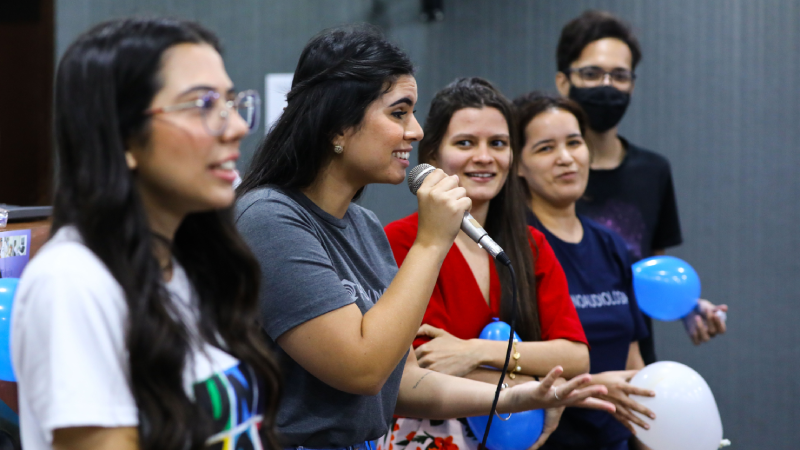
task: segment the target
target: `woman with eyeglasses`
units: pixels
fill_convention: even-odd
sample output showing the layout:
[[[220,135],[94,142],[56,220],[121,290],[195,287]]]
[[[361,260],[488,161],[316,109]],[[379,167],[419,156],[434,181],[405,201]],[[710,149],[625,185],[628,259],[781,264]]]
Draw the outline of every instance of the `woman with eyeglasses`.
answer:
[[[258,110],[258,96],[252,93],[237,94],[221,59],[217,37],[197,23],[165,19],[121,19],[101,24],[76,39],[59,63],[55,89],[55,111],[59,166],[51,239],[27,267],[19,286],[13,312],[12,355],[19,386],[22,445],[26,450],[60,449],[175,450],[210,448],[278,448],[273,428],[279,389],[278,368],[262,339],[257,321],[258,264],[235,230],[230,209],[234,199],[232,184],[240,142],[256,125],[253,114]]]
[[[566,408],[558,427],[542,448],[549,450],[625,450],[629,448],[628,440],[635,431],[632,424],[649,427],[637,414],[655,418],[652,412],[629,396],[652,396],[654,392],[632,386],[629,382],[638,370],[644,367],[638,341],[647,336],[647,330],[632,289],[631,263],[624,241],[615,233],[575,212],[575,204],[585,191],[589,176],[590,150],[583,138],[587,123],[583,111],[576,103],[565,98],[534,93],[516,99],[518,125],[517,129],[521,150],[518,174],[527,183],[528,203],[528,223],[544,234],[565,272],[571,296],[589,342],[592,383],[606,387],[608,393],[601,397],[615,404],[616,413]]]
[[[417,192],[419,207],[419,232],[399,271],[380,222],[373,213],[352,202],[365,187],[374,183],[402,183],[412,143],[421,139],[423,133],[413,114],[418,92],[409,57],[370,26],[359,26],[328,29],[310,40],[299,58],[286,109],[257,151],[239,189],[236,211],[237,225],[258,258],[262,268],[261,323],[280,357],[287,384],[276,421],[285,447],[319,449],[370,447],[368,442],[387,434],[393,415],[439,419],[488,414],[496,391],[493,385],[421,369],[411,349],[443,261],[458,232],[464,213],[472,204],[456,177],[437,170],[429,175]],[[497,411],[508,412],[570,404],[609,409],[609,404],[586,397],[606,392],[604,388],[581,389],[591,377],[580,376],[558,388],[558,398],[552,385],[562,369],[553,369],[541,383],[532,382],[501,391]]]

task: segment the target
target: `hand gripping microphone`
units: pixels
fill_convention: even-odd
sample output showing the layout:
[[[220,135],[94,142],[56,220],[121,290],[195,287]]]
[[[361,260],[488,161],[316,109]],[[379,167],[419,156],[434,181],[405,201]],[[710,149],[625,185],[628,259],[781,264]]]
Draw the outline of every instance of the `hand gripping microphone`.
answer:
[[[481,225],[466,211],[462,220],[461,229],[474,241],[482,248],[486,250],[491,256],[505,265],[510,265],[510,260],[499,245],[492,239]],[[411,193],[415,195],[424,180],[435,168],[428,164],[419,164],[412,169],[408,176],[408,182]]]

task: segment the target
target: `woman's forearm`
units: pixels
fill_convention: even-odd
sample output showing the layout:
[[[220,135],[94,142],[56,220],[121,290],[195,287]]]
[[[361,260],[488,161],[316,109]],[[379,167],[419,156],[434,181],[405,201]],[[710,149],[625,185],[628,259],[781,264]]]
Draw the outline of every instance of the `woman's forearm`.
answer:
[[[408,417],[434,419],[441,419],[489,414],[496,390],[496,385],[448,375],[420,368],[416,359],[414,352],[410,352],[405,365],[396,407],[396,414]],[[592,380],[590,375],[586,374],[562,383],[558,378],[561,373],[561,368],[554,368],[540,383],[534,382],[524,383],[501,391],[497,406],[497,412],[504,413],[565,406],[578,406],[614,412],[614,406],[610,403],[594,398],[609,393],[604,386],[589,386]]]
[[[115,428],[95,427],[72,427],[68,428],[60,428],[53,431],[53,441],[52,445],[54,450],[139,450],[138,431],[137,427],[119,427]]]
[[[415,244],[411,248],[394,279],[376,304],[364,315],[361,327],[364,346],[364,363],[369,366],[379,364],[387,378],[413,343],[427,307],[443,261],[449,248],[427,247]]]
[[[626,370],[639,370],[645,367],[644,361],[637,341],[635,341],[630,344],[628,357],[626,365]]]
[[[556,339],[547,341],[531,342],[518,342],[515,347],[520,354],[518,362],[522,374],[540,376],[544,376],[554,367],[559,365],[563,367],[564,371],[562,376],[568,379],[581,374],[589,372],[589,353],[588,348],[585,344],[564,339]],[[507,349],[507,341],[473,340],[476,345],[480,346],[481,365],[497,368],[503,368]],[[509,369],[513,369],[513,357],[510,362]]]
[[[359,395],[375,395],[382,387],[411,345],[421,322],[433,289],[441,264],[448,249],[414,244],[391,284],[373,307],[363,315],[357,306],[352,304],[319,316],[288,331],[278,338],[277,343],[299,364],[319,379],[337,389]]]
[[[465,378],[495,385],[499,382],[500,375],[500,371],[498,370],[483,368],[477,368],[463,377]],[[504,382],[510,386],[514,386],[520,384],[531,381],[536,381],[532,375],[518,374],[513,380],[506,375],[504,378]]]
[[[421,418],[437,420],[488,414],[493,400],[496,387],[492,384],[455,377],[416,367],[411,368],[407,367],[402,379],[396,409],[396,414],[406,417]]]

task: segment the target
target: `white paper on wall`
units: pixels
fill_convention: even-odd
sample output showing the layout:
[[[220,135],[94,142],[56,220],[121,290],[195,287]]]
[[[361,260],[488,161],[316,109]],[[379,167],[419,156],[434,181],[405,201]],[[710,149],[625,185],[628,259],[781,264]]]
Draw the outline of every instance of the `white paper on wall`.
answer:
[[[265,134],[269,132],[270,126],[279,118],[287,104],[286,99],[286,94],[290,91],[293,77],[293,73],[268,73],[265,77],[265,93],[266,97],[265,106]]]

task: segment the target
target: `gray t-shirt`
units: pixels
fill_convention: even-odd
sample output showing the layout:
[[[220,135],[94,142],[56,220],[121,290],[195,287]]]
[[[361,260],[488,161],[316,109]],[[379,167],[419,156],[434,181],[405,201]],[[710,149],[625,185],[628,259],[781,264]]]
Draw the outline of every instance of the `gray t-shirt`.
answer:
[[[297,190],[264,187],[249,192],[236,202],[235,213],[238,229],[260,262],[262,272],[260,293],[261,321],[280,359],[285,380],[283,396],[278,412],[277,423],[284,445],[317,448],[345,447],[385,435],[394,411],[405,359],[400,361],[379,394],[372,396],[355,395],[335,389],[315,377],[294,361],[274,343],[285,332],[314,318],[355,302],[363,314],[370,309],[385,291],[398,270],[389,243],[379,221],[372,212],[352,203],[342,220],[325,212]]]

